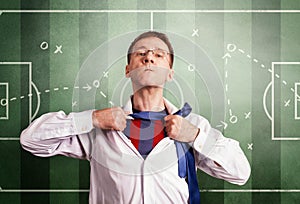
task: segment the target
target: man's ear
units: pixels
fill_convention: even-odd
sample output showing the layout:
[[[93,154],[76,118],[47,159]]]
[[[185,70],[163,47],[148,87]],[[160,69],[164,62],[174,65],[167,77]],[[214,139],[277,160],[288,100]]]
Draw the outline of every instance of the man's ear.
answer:
[[[125,74],[126,78],[130,78],[129,74],[129,70],[128,65],[126,65],[125,72]]]
[[[167,81],[172,81],[174,77],[174,70],[171,68],[169,71],[167,78]]]

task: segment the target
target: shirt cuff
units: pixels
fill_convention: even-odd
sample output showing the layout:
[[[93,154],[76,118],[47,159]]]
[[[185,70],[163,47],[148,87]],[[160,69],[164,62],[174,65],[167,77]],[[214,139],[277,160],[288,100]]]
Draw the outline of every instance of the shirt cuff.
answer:
[[[207,134],[205,133],[200,129],[199,133],[193,143],[192,146],[196,151],[203,154],[203,148],[207,138]]]
[[[94,127],[93,126],[92,118],[92,114],[94,110],[89,110],[87,111],[72,113],[73,115],[73,126],[77,134],[81,134],[90,132]]]
[[[212,128],[208,131],[202,131],[201,133],[201,128],[199,134],[195,140],[193,146],[194,149],[203,155],[208,157],[211,152],[214,148],[218,140],[223,137],[221,133],[217,130]]]

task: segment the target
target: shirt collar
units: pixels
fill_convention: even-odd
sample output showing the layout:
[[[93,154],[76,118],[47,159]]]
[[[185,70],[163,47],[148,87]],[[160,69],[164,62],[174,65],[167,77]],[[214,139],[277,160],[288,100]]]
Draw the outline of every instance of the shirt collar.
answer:
[[[164,103],[168,113],[172,114],[178,111],[179,109],[169,101],[167,99],[163,98]],[[131,115],[132,111],[132,103],[130,98],[126,103],[124,107],[123,105],[123,110],[126,112],[130,113]]]

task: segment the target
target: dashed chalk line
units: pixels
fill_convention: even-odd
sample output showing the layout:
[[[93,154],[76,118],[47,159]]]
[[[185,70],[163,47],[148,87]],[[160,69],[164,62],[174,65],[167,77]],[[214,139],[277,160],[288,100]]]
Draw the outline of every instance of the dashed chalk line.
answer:
[[[247,58],[252,59],[255,63],[259,63],[259,60],[256,58],[255,58],[249,54],[248,54],[242,49],[238,48],[237,50],[241,53],[245,55],[246,55]],[[262,63],[261,62],[260,66],[263,70],[264,69],[267,67]],[[275,77],[279,79],[280,77],[280,75],[279,74],[275,74]],[[282,83],[285,85],[287,85],[287,82],[284,80],[282,80]],[[268,69],[268,72],[272,73],[272,70],[270,69]],[[233,52],[236,50],[231,50],[233,49],[229,50],[229,49],[227,50]],[[292,88],[291,87],[291,91],[294,92]],[[230,43],[228,46],[231,45]]]

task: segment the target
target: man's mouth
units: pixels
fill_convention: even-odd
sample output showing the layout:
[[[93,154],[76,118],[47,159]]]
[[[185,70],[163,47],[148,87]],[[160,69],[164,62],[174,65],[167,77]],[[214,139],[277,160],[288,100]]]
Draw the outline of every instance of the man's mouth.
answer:
[[[153,69],[151,68],[145,68],[144,72],[145,71],[153,71]]]
[[[154,68],[150,66],[146,66],[148,67],[145,67],[144,71],[154,71]]]

